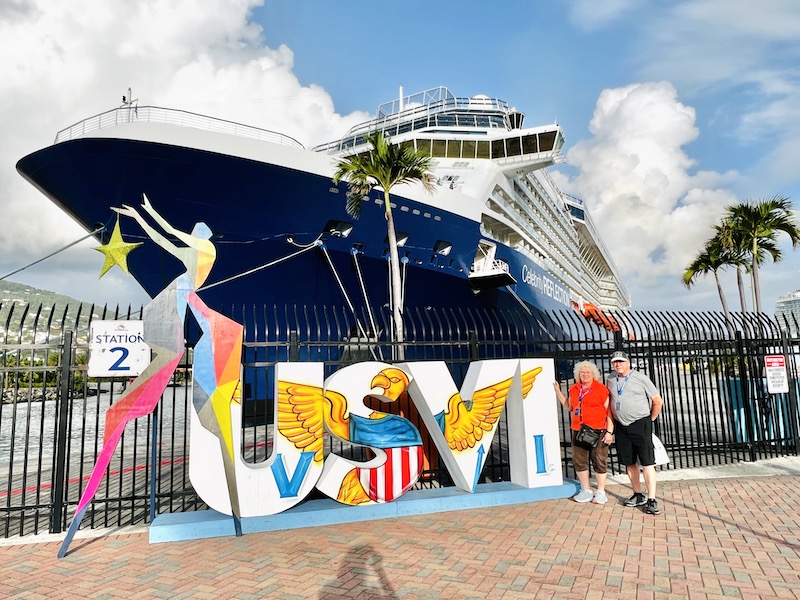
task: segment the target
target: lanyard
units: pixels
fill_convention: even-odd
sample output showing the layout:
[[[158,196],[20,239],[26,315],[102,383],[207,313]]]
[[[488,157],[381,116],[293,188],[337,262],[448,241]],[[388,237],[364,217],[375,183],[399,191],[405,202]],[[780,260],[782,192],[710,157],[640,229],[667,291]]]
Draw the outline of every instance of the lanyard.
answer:
[[[616,383],[617,395],[615,405],[615,410],[619,411],[621,407],[621,403],[620,400],[629,377],[630,373],[625,377],[623,384],[620,387],[619,379],[619,375],[616,376]]]
[[[591,386],[588,388],[580,388],[579,393],[578,403],[578,407],[575,412],[576,415],[580,417],[582,423],[582,401],[585,396],[591,391]]]
[[[625,387],[628,381],[630,374],[628,374],[625,378],[624,382],[623,383],[621,387],[619,381],[619,377],[617,374],[616,379],[616,385],[618,397],[620,397],[623,393]]]

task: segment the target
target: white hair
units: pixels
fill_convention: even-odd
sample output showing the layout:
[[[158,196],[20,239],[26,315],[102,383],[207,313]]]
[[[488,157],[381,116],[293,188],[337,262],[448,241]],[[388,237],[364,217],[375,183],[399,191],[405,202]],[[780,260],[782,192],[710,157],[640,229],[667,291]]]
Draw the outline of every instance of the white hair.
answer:
[[[593,362],[589,361],[582,361],[575,364],[574,369],[574,379],[577,381],[579,378],[579,374],[582,369],[587,368],[591,370],[594,380],[602,382],[602,378],[600,372],[598,368]]]

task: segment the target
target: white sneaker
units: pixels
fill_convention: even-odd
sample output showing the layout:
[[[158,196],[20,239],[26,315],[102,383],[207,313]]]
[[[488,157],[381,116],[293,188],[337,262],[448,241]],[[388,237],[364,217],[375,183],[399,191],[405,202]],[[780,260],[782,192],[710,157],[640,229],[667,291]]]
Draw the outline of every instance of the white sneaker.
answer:
[[[593,502],[596,504],[600,504],[601,505],[607,503],[608,499],[607,498],[606,492],[603,490],[598,490],[595,495],[594,498]]]
[[[573,497],[573,500],[579,503],[584,503],[591,502],[594,496],[592,490],[582,489],[578,494]]]

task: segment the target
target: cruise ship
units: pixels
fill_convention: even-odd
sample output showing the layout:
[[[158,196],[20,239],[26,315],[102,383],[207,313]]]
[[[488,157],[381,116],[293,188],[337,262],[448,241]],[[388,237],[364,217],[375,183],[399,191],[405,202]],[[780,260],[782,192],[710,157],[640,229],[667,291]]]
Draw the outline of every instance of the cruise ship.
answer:
[[[236,305],[348,305],[354,309],[388,304],[388,253],[382,191],[373,189],[356,221],[345,212],[347,184],[331,182],[338,159],[367,150],[366,135],[380,130],[393,143],[411,146],[432,156],[436,190],[429,194],[422,185],[404,184],[390,190],[402,266],[405,306],[492,307],[515,310],[575,308],[590,316],[596,311],[625,309],[630,298],[582,200],[561,192],[546,169],[563,161],[564,134],[557,124],[524,128],[522,114],[504,101],[485,96],[457,97],[441,86],[420,93],[404,95],[378,107],[375,118],[350,130],[340,139],[311,149],[283,134],[192,113],[129,102],[58,132],[54,144],[18,160],[18,172],[104,244],[118,217],[111,207],[141,204],[143,193],[170,224],[188,233],[197,222],[205,222],[213,232],[218,260],[200,295],[212,308]],[[125,242],[145,242],[128,256],[129,271],[152,297],[179,275],[181,265],[150,241],[133,220],[123,218],[120,225]]]

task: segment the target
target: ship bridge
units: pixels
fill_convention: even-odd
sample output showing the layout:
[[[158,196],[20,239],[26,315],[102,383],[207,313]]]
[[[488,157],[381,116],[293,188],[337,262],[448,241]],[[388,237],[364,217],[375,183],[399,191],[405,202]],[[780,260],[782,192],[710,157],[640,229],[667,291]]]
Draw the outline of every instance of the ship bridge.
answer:
[[[432,157],[459,160],[493,160],[506,173],[523,173],[563,162],[562,150],[565,140],[562,130],[557,124],[522,130],[524,115],[508,106],[504,101],[481,96],[466,98],[456,98],[445,88],[440,87],[380,105],[376,119],[354,127],[340,140],[315,147],[314,151],[335,154],[352,154],[367,150],[366,136],[379,131],[398,145],[411,147]]]

